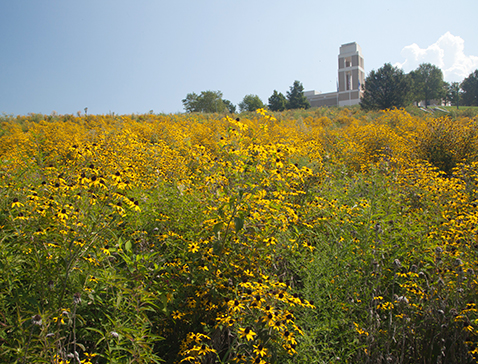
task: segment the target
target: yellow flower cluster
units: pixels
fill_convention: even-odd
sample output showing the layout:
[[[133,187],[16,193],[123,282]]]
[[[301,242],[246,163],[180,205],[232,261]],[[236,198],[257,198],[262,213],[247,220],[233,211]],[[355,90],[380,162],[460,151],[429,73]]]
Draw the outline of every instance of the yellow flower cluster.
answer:
[[[158,356],[180,363],[232,362],[261,363],[287,361],[291,355],[300,355],[301,337],[316,343],[323,334],[325,346],[342,341],[358,343],[349,356],[358,362],[372,361],[385,346],[400,353],[407,337],[427,340],[427,325],[457,330],[456,338],[471,355],[478,355],[477,269],[478,217],[478,149],[475,119],[416,117],[400,109],[365,115],[348,109],[310,111],[299,117],[260,110],[246,118],[215,115],[111,115],[20,117],[2,122],[0,140],[0,240],[6,247],[0,255],[2,266],[9,267],[0,280],[1,297],[7,299],[7,292],[22,292],[21,303],[0,305],[13,320],[9,327],[21,327],[37,311],[43,319],[29,332],[18,332],[18,343],[27,337],[36,342],[8,352],[44,351],[39,357],[69,362],[50,337],[58,332],[62,346],[78,349],[85,363],[94,362],[90,347],[108,362],[121,362],[124,351],[138,362],[159,362]],[[321,322],[320,329],[312,328],[307,316]],[[73,300],[64,298],[72,292],[82,292]],[[332,333],[342,339],[327,340]],[[316,267],[324,270],[314,277]]]

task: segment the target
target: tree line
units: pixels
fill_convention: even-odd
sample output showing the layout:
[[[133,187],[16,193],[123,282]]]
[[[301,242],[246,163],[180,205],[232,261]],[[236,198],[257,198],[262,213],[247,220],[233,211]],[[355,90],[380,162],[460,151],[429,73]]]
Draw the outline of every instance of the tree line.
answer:
[[[443,80],[443,73],[438,67],[429,63],[420,64],[418,68],[407,74],[401,69],[387,63],[377,70],[372,70],[365,79],[365,84],[361,85],[363,92],[360,104],[364,110],[396,108],[405,107],[415,102],[419,105],[422,101],[426,108],[432,100],[438,100],[457,107],[462,106],[478,106],[478,70],[476,70],[461,82],[448,83]],[[249,111],[254,111],[260,108],[267,108],[272,111],[282,111],[288,109],[307,109],[311,105],[305,96],[302,83],[296,80],[285,95],[275,89],[268,100],[267,106],[257,95],[252,94],[246,95],[238,105],[240,112]],[[221,91],[203,91],[199,94],[189,92],[182,102],[186,112],[221,113],[225,112],[236,113],[237,108],[231,101],[224,99]]]
[[[476,70],[461,82],[455,82],[449,83],[444,81],[442,71],[436,66],[429,63],[420,64],[418,68],[407,74],[401,69],[393,66],[389,63],[386,64],[377,70],[372,70],[365,80],[365,84],[363,87],[363,94],[360,104],[363,109],[383,109],[404,107],[415,102],[419,105],[422,101],[426,108],[432,100],[442,101],[446,104],[458,107],[461,106],[478,106],[478,70]]]
[[[272,111],[282,111],[288,109],[306,109],[311,106],[304,94],[304,88],[301,82],[296,80],[287,92],[285,96],[276,89],[268,100],[268,105],[265,105],[259,96],[252,94],[246,95],[238,105],[240,112],[249,111],[254,111],[260,108],[267,108]],[[236,106],[228,100],[224,99],[221,91],[203,91],[199,94],[193,93],[188,93],[185,99],[182,100],[183,105],[186,112],[225,112],[236,113]]]

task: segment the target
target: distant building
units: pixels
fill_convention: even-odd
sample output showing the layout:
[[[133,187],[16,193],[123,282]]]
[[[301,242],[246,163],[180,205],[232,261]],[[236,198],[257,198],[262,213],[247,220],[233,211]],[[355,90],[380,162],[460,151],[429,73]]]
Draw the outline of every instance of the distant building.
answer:
[[[424,100],[423,100],[417,103],[418,102],[413,102],[414,105],[420,107],[420,108],[424,108],[430,106],[451,106],[451,103],[449,102],[446,103],[442,100],[438,100],[434,99],[432,100],[428,100],[427,104]]]
[[[322,93],[314,90],[304,92],[312,107],[329,106],[348,106],[358,104],[363,93],[361,86],[364,85],[365,78],[364,65],[364,60],[360,46],[354,42],[341,45],[338,60],[338,87],[337,92]]]

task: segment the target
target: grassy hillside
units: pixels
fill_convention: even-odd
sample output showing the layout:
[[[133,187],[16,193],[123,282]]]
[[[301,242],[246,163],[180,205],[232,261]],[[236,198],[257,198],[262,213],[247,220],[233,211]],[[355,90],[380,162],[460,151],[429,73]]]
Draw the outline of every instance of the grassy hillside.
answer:
[[[23,363],[285,363],[474,363],[478,357],[477,271],[478,257],[478,151],[476,114],[431,115],[416,108],[366,113],[358,108],[325,108],[269,114],[266,110],[233,116],[215,115],[32,115],[24,117],[3,116],[0,129],[0,363]]]

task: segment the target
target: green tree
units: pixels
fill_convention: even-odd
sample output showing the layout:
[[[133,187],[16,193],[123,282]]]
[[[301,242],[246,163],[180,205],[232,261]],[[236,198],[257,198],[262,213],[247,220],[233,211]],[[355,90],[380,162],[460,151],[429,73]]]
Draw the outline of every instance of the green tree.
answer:
[[[182,100],[183,106],[187,113],[188,112],[198,112],[199,106],[199,97],[196,93],[192,92],[194,93],[188,93],[185,99]]]
[[[256,95],[251,94],[249,95],[244,96],[243,100],[238,105],[241,112],[246,111],[254,111],[260,108],[264,108],[265,106],[261,99]]]
[[[446,84],[446,101],[450,102],[451,106],[456,106],[458,110],[459,106],[461,97],[461,90],[460,83],[458,82],[452,82],[451,84],[447,83]]]
[[[461,84],[461,88],[463,91],[462,97],[464,105],[471,106],[478,106],[478,69],[465,78]]]
[[[365,80],[364,92],[360,102],[361,107],[366,110],[377,109],[387,109],[395,107],[398,108],[404,107],[409,103],[410,83],[408,78],[401,69],[397,67],[393,67],[390,63],[387,63],[376,71],[372,70]]]
[[[437,100],[442,99],[445,95],[446,91],[444,87],[443,74],[441,70],[436,66],[429,63],[423,63],[415,70],[410,73],[413,91],[413,97],[416,102],[424,101],[426,108],[431,100]]]
[[[444,104],[447,105],[449,104],[447,103],[451,103],[451,99],[452,93],[451,88],[451,84],[445,81],[444,80],[443,86],[445,89],[445,93],[443,99]]]
[[[182,100],[183,105],[186,112],[202,112],[206,113],[219,112],[224,112],[228,110],[228,106],[221,97],[223,96],[221,91],[202,91],[200,95],[193,93],[187,94],[186,98]]]
[[[269,96],[268,103],[269,109],[272,111],[282,111],[286,109],[287,107],[287,100],[285,96],[281,93],[275,90],[274,91],[270,98]]]
[[[304,94],[304,88],[301,82],[296,80],[290,88],[290,89],[287,93],[287,109],[306,109],[310,108],[310,104]]]
[[[236,113],[236,107],[231,101],[223,99],[223,103],[225,104],[227,108],[230,113]]]

